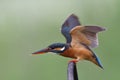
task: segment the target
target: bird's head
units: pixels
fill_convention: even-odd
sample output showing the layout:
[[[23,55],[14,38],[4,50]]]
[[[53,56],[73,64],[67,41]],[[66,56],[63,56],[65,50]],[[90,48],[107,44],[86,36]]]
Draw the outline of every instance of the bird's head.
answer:
[[[33,56],[35,54],[43,54],[48,52],[59,53],[63,53],[67,48],[68,50],[69,45],[68,44],[60,43],[55,43],[48,46],[48,47],[33,53],[32,52]]]

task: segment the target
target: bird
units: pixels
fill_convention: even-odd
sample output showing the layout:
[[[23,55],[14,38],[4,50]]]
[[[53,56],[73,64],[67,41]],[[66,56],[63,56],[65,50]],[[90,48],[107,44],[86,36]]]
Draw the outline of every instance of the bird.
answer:
[[[39,54],[43,54],[48,52],[52,52],[65,57],[71,58],[73,59],[68,62],[72,62],[76,63],[82,60],[90,61],[91,62],[95,64],[101,68],[103,69],[103,67],[98,57],[95,53],[95,52],[92,51],[92,48],[94,48],[98,47],[99,44],[98,39],[98,33],[102,31],[104,31],[107,29],[105,28],[100,26],[88,25],[81,25],[80,21],[79,20],[78,16],[74,15],[76,14],[71,14],[65,21],[62,25],[61,29],[61,33],[62,33],[66,40],[66,43],[54,43],[50,45],[45,48],[32,53],[32,55]]]

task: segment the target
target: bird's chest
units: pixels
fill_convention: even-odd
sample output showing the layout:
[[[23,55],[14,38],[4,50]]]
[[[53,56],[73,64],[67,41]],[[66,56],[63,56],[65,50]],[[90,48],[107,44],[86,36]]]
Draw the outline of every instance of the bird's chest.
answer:
[[[90,57],[91,55],[91,53],[88,49],[84,48],[69,48],[69,49],[60,54],[61,55],[65,57],[75,58],[86,59]]]

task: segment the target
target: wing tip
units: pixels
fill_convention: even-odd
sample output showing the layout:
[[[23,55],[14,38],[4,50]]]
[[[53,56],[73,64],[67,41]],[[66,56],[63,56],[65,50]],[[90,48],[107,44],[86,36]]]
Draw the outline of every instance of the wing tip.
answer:
[[[67,18],[72,18],[72,17],[76,19],[80,19],[76,16],[78,15],[72,14]]]
[[[106,31],[107,28],[99,26],[88,25],[84,27],[86,27],[86,30],[94,32],[97,32]]]
[[[106,31],[106,28],[104,27],[100,27],[101,29],[101,31]],[[99,26],[98,25],[98,27],[99,27]]]
[[[76,16],[78,15],[72,14],[70,15],[69,15],[62,25],[63,26],[72,26],[73,27],[77,25],[80,25],[79,18]]]

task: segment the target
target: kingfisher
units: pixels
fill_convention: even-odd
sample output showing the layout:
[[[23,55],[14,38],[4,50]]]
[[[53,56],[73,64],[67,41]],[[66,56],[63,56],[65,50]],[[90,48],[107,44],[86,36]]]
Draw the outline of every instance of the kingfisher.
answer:
[[[104,31],[105,31],[105,28],[104,27],[88,25],[81,25],[81,24],[78,17],[74,14],[71,14],[65,21],[62,25],[61,30],[61,32],[66,39],[66,43],[54,43],[41,50],[37,51],[31,54],[34,54],[32,55],[39,54],[43,54],[48,52],[52,52],[62,56],[71,58],[73,59],[68,62],[73,62],[75,63],[82,60],[86,60],[91,62],[95,64],[101,68],[103,69],[103,67],[99,59],[95,53],[93,52],[91,48],[94,48],[98,46],[99,45],[98,40],[98,36],[97,36],[99,32]]]

